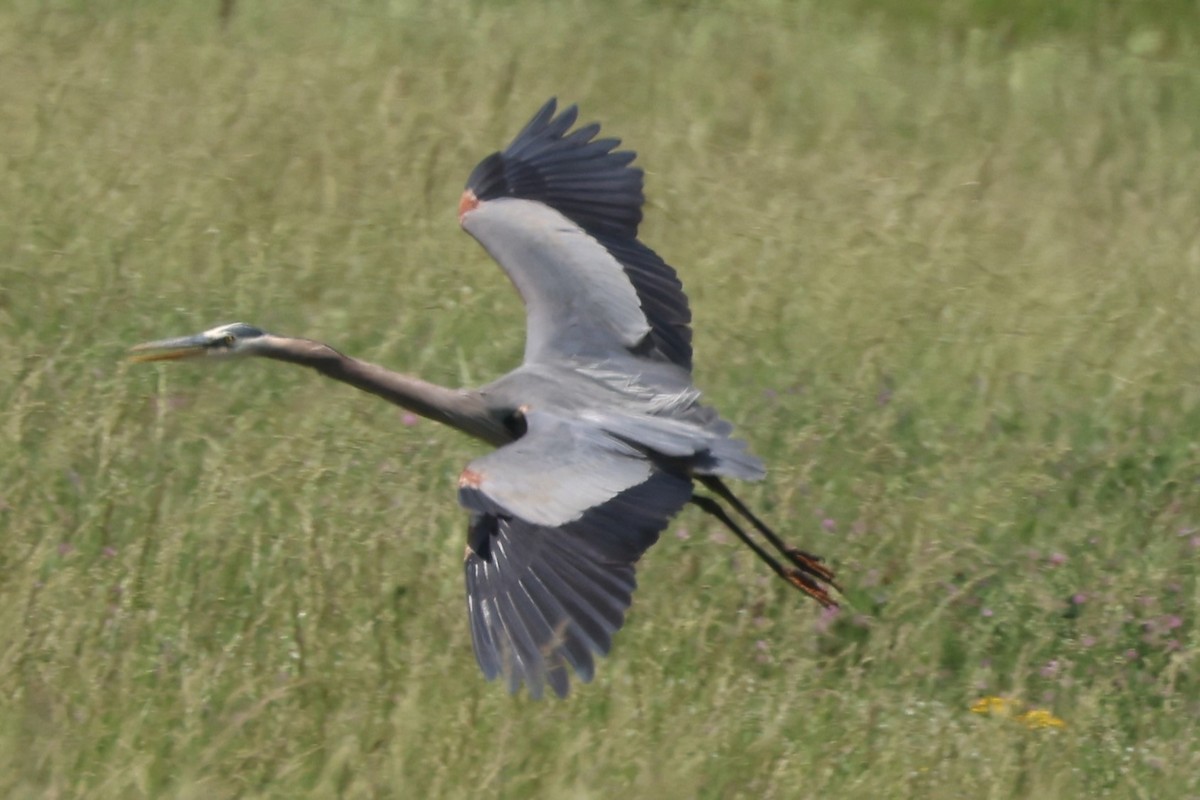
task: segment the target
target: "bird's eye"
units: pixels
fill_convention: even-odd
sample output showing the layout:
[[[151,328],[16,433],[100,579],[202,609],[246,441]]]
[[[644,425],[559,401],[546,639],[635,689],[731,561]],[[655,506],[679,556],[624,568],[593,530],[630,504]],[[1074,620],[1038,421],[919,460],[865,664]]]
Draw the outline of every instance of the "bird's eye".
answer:
[[[227,334],[223,337],[222,342],[223,346],[231,348],[234,346],[237,340],[233,334]]]

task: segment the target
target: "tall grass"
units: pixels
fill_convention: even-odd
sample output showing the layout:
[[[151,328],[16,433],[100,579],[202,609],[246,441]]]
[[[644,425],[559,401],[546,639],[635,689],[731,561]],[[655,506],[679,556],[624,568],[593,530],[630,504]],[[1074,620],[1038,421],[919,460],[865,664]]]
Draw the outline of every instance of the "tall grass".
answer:
[[[1200,556],[1200,224],[1200,46],[1168,16],[1006,17],[990,4],[854,4],[854,13],[811,2],[395,3],[240,3],[223,29],[214,4],[13,2],[0,11],[0,766],[5,797],[907,797],[1181,797],[1200,794],[1197,560]],[[500,272],[455,225],[454,207],[466,173],[555,93],[640,151],[650,197],[643,237],[681,271],[696,313],[697,380],[773,469],[744,495],[795,540],[829,557],[847,584],[848,606],[835,617],[802,603],[700,514],[686,511],[645,560],[631,619],[593,682],[561,703],[514,698],[480,678],[471,655],[459,574],[464,518],[454,500],[454,476],[478,446],[372,399],[282,365],[131,367],[121,359],[127,344],[235,320],[326,340],[347,351],[449,384],[484,382],[518,362],[523,338],[521,306]],[[1066,727],[1030,727],[1033,718],[970,711],[985,695],[1049,713]]]

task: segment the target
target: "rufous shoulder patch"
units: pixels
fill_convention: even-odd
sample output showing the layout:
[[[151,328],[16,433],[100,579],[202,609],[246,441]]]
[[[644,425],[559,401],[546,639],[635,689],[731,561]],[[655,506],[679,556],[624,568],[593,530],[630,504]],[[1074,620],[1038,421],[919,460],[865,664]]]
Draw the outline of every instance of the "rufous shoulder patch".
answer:
[[[468,488],[479,489],[484,477],[482,473],[466,467],[459,476],[458,484],[460,488]]]
[[[466,189],[461,196],[458,211],[458,217],[461,224],[466,213],[477,208],[480,202],[474,192],[470,189]]]

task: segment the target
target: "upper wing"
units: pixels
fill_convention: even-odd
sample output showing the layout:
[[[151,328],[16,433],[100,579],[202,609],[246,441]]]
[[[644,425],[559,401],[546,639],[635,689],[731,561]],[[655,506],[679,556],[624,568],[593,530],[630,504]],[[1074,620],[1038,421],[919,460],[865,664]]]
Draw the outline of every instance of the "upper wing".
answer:
[[[461,224],[502,266],[521,294],[527,308],[526,362],[548,361],[566,356],[601,357],[621,349],[691,370],[691,312],[676,272],[637,238],[643,200],[643,171],[630,165],[636,153],[614,150],[621,141],[613,138],[595,139],[600,125],[592,124],[567,133],[578,117],[575,105],[555,117],[556,101],[551,98],[505,150],[485,158],[470,175],[461,207]]]
[[[654,469],[635,449],[585,425],[543,413],[529,413],[527,433],[521,439],[471,463],[460,478],[460,502],[472,512],[465,568],[468,607],[474,648],[478,662],[488,680],[504,672],[512,692],[525,682],[534,697],[540,697],[546,682],[561,697],[568,692],[569,666],[586,682],[592,678],[595,654],[607,654],[613,634],[621,627],[636,584],[634,564],[691,496],[691,479]]]

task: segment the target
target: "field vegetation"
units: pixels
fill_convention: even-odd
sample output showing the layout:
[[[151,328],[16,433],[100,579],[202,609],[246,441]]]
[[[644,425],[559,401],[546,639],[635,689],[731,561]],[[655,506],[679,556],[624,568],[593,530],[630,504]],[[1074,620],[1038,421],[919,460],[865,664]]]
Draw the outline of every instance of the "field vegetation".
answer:
[[[817,798],[1200,798],[1200,84],[1200,15],[1194,3],[818,2],[369,0],[339,3],[251,1],[174,3],[13,0],[0,6],[0,796],[12,798]],[[481,447],[452,432],[285,364],[131,366],[122,356],[130,344],[237,320],[330,342],[341,350],[446,384],[480,384],[517,364],[524,343],[521,304],[501,272],[455,223],[456,202],[470,167],[505,141],[553,94],[637,149],[648,178],[643,238],[679,269],[694,305],[698,383],[772,468],[741,493],[791,538],[828,557],[846,584],[846,606],[834,615],[802,600],[697,510],[684,512],[644,561],[631,618],[593,681],[562,701],[535,702],[483,681],[471,655],[460,574],[465,518],[454,499],[455,476]]]

